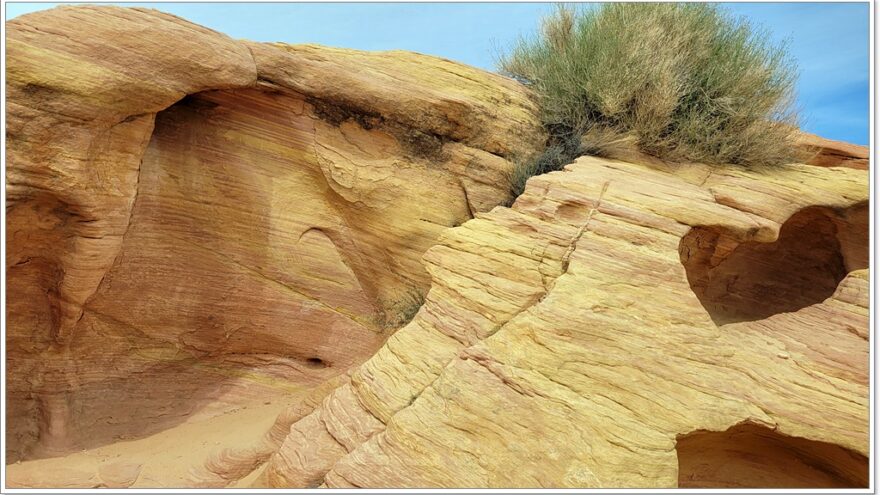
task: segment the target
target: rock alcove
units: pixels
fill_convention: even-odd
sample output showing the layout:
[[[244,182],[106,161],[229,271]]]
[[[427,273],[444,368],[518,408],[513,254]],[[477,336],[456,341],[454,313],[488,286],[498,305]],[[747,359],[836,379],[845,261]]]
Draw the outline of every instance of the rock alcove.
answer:
[[[676,447],[679,466],[679,488],[774,488],[778,489],[809,488],[849,488],[864,487],[868,485],[868,459],[864,456],[833,444],[786,436],[764,426],[752,424],[741,424],[720,432],[697,432],[678,438]]]
[[[763,319],[778,313],[791,312],[823,301],[832,295],[848,272],[868,267],[868,204],[861,204],[841,211],[819,207],[810,207],[799,211],[783,222],[776,242],[736,241],[734,236],[722,229],[703,227],[693,229],[681,242],[680,253],[692,289],[715,322],[721,324]]]
[[[191,92],[156,112],[80,125],[72,148],[88,150],[64,181],[87,183],[89,187],[49,185],[34,187],[24,178],[7,209],[14,244],[8,258],[11,291],[34,296],[10,304],[11,429],[7,452],[12,460],[42,458],[151,435],[190,420],[236,410],[256,397],[288,400],[366,360],[414,312],[429,281],[420,259],[441,232],[505,201],[509,131],[529,136],[512,148],[529,146],[541,136],[537,123],[515,124],[506,118],[474,130],[454,126],[455,105],[468,106],[466,126],[495,114],[531,107],[522,93],[510,107],[490,109],[475,92],[505,92],[509,81],[443,61],[417,74],[430,80],[452,78],[451,86],[464,95],[455,101],[446,94],[414,103],[413,113],[402,113],[396,104],[408,87],[421,92],[426,86],[408,75],[425,63],[419,55],[386,68],[383,56],[308,47],[297,50],[256,44],[248,49],[217,34],[199,34],[233,44],[245,74],[260,65],[252,80],[215,71],[217,88]],[[329,95],[326,79],[350,79],[353,72],[337,63],[359,67],[360,76],[372,64],[384,79],[397,72],[402,80],[388,87],[367,82],[365,92],[340,81],[340,90]],[[13,174],[36,162],[33,149],[14,145]],[[138,89],[120,83],[113,98],[137,101]],[[289,78],[286,69],[311,64],[316,80],[301,70]],[[76,98],[58,90],[51,93],[55,106]],[[174,30],[177,22],[146,16],[147,21]],[[138,15],[122,10],[120,23],[138,22]],[[133,70],[168,73],[145,62]],[[19,135],[16,119],[12,117],[11,138]],[[41,97],[24,87],[21,98]],[[337,54],[321,62],[322,50]],[[233,72],[227,58],[217,62]],[[151,64],[177,63],[152,59]]]

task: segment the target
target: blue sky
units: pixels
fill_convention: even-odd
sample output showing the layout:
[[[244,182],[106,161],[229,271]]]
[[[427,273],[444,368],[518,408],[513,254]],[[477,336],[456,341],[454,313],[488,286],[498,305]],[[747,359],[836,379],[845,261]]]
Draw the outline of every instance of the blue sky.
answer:
[[[492,70],[497,48],[508,46],[522,33],[534,32],[541,16],[553,8],[553,4],[543,3],[186,3],[132,3],[127,5],[151,7],[180,16],[234,37],[260,41],[305,42],[369,50],[402,49],[436,55]],[[869,132],[869,3],[727,3],[724,7],[768,29],[775,40],[787,39],[793,56],[797,59],[801,72],[798,88],[798,104],[803,112],[803,129],[826,137],[867,145]],[[54,3],[6,3],[6,19],[59,5]]]

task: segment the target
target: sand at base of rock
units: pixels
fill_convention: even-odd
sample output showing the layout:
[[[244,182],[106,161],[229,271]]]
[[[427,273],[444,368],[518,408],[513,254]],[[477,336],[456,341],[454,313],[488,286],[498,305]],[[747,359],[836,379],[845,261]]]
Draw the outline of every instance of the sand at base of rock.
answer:
[[[298,398],[289,395],[246,405],[206,418],[188,421],[154,435],[137,440],[120,442],[60,457],[21,462],[7,466],[10,480],[30,480],[29,487],[53,487],[96,486],[106,481],[101,475],[108,466],[140,466],[139,473],[130,488],[155,487],[172,488],[192,486],[190,469],[200,467],[211,454],[225,448],[240,447],[257,441],[271,426],[280,412]]]

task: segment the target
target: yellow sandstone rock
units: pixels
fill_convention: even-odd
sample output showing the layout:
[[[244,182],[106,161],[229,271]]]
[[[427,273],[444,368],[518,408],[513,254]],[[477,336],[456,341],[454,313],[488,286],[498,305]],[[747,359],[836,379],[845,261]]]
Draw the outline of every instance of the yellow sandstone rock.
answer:
[[[868,465],[867,174],[861,171],[793,165],[762,172],[720,167],[695,182],[698,166],[681,165],[670,172],[639,164],[584,157],[560,172],[534,178],[512,209],[497,209],[446,233],[424,257],[434,280],[421,313],[351,376],[355,399],[324,402],[309,418],[294,424],[290,435],[270,461],[261,483],[271,486],[345,486],[594,487],[756,486],[761,487],[866,486]],[[342,415],[355,425],[380,420],[386,426],[357,447],[337,445],[328,416],[338,423]]]
[[[8,221],[9,359],[9,460],[44,457],[156,433],[196,416],[208,417],[254,400],[278,398],[327,380],[372,355],[426,290],[429,278],[419,260],[443,230],[509,199],[505,179],[513,157],[534,152],[544,138],[525,90],[505,78],[434,57],[398,52],[375,54],[318,47],[289,47],[241,42],[158,11],[109,7],[61,7],[9,21],[7,217]]]
[[[863,152],[838,147],[843,160],[762,169],[665,163],[633,153],[613,159],[582,157],[562,171],[533,178],[511,208],[504,207],[511,164],[539,150],[544,140],[530,95],[512,80],[433,57],[238,41],[158,11],[108,7],[64,7],[13,19],[8,27],[7,282],[7,460],[9,487],[866,487],[868,478],[868,171],[853,164]]]
[[[800,132],[797,136],[797,144],[810,158],[808,163],[820,166],[835,167],[845,167],[868,170],[869,152],[868,147],[828,139],[806,133]]]

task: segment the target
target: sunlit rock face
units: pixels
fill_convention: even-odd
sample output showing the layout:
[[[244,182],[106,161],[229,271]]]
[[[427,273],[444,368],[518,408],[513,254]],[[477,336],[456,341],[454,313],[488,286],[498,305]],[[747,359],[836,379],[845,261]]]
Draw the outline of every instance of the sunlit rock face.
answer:
[[[868,372],[867,173],[859,170],[796,164],[766,170],[632,162],[584,157],[562,171],[533,178],[511,209],[498,209],[446,232],[424,257],[433,282],[424,309],[310,414],[296,422],[255,483],[270,486],[325,486],[736,487],[866,486],[868,463]],[[465,283],[458,274],[472,274]]]
[[[537,149],[543,138],[526,91],[509,80],[447,61],[409,53],[372,54],[312,46],[261,45],[237,41],[170,15],[139,9],[69,7],[28,15],[9,23],[8,234],[9,460],[51,456],[163,431],[197,414],[208,415],[263,397],[277,397],[324,381],[371,356],[421,299],[430,281],[419,260],[441,232],[509,199],[505,179],[512,157]]]
[[[8,22],[7,453],[10,486],[97,487],[865,487],[869,446],[868,289],[868,176],[865,150],[803,137],[816,153],[808,162],[765,169],[666,163],[633,153],[612,158],[581,157],[561,171],[535,177],[509,209],[506,176],[513,164],[540,149],[545,139],[527,90],[512,81],[448,61],[404,52],[369,53],[320,47],[241,42],[153,10],[66,6]]]
[[[807,163],[819,166],[832,167],[843,167],[867,170],[869,165],[869,151],[867,147],[829,139],[806,133],[798,133],[796,140],[796,146],[807,155]]]

